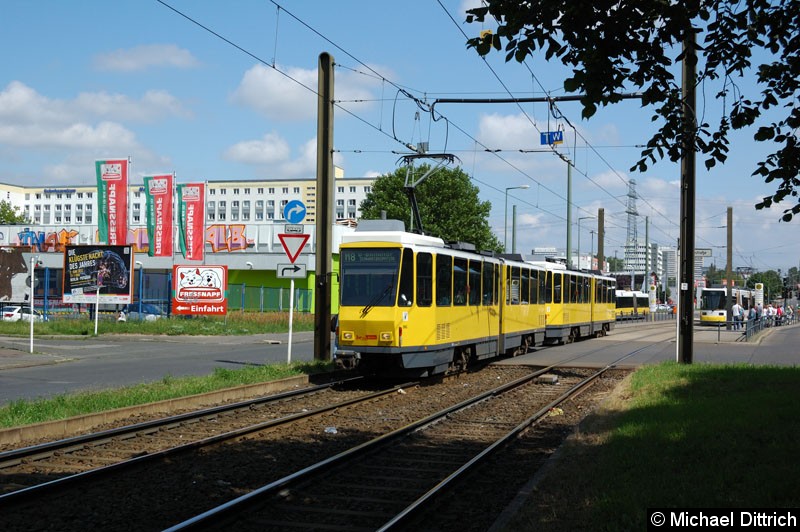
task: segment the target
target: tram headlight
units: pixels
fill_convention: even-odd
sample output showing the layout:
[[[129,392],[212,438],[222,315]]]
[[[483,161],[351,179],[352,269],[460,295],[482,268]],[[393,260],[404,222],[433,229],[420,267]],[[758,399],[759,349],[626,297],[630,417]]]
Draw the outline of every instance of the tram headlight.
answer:
[[[341,334],[341,339],[344,341],[353,341],[354,339],[354,332],[350,331],[343,331]]]
[[[388,331],[383,331],[385,332],[380,332],[379,339],[380,337],[380,341],[385,342],[391,342],[392,340],[392,332]]]

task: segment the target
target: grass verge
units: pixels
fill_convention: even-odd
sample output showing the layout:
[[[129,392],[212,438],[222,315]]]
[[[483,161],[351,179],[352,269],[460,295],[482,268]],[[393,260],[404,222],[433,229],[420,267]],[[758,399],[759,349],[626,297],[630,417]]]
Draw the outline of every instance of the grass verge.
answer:
[[[622,398],[588,420],[564,448],[557,465],[506,530],[641,530],[647,527],[646,508],[800,507],[800,463],[796,456],[800,422],[796,406],[800,403],[800,368],[665,363],[641,368],[632,376]]]
[[[242,385],[268,381],[303,374],[312,374],[330,370],[332,364],[321,362],[307,363],[281,364],[257,366],[249,366],[234,370],[216,368],[211,376],[174,378],[168,376],[159,381],[114,389],[61,395],[48,399],[14,401],[0,408],[0,427],[14,427],[66,418],[74,416],[208,392]]]
[[[289,312],[250,313],[232,312],[225,317],[199,316],[188,319],[177,317],[152,321],[131,320],[124,322],[117,322],[114,315],[101,316],[98,322],[98,335],[107,334],[193,335],[244,335],[288,332]],[[55,317],[49,321],[34,324],[34,336],[61,335],[94,336],[95,321],[87,318],[73,319]],[[0,335],[30,335],[30,323],[21,321],[17,322],[8,322],[0,321]],[[293,320],[293,331],[310,331],[314,329],[314,315],[306,313],[295,313]]]

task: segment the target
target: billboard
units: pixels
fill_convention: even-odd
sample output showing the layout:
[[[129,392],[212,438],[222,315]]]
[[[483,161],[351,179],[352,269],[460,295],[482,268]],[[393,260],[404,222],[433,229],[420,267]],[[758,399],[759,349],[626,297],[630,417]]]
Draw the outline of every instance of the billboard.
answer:
[[[100,286],[99,299],[100,304],[125,304],[132,303],[133,295],[132,290],[133,272],[131,266],[133,262],[132,246],[116,246],[94,245],[71,246],[65,247],[63,285],[63,303],[96,303],[98,299],[97,287]]]
[[[215,266],[207,265],[199,266],[173,265],[173,287],[172,310],[173,314],[186,315],[225,315],[227,311],[227,266]]]

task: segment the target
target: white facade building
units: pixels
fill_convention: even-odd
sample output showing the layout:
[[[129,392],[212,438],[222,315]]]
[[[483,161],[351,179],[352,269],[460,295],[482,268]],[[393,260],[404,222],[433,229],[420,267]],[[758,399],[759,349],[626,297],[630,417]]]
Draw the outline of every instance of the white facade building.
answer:
[[[300,180],[269,180],[207,181],[206,204],[206,223],[239,223],[284,222],[283,209],[290,200],[301,200],[307,208],[303,224],[315,224],[317,208],[316,179]],[[97,224],[97,186],[23,186],[0,183],[0,199],[6,200],[22,214],[26,215],[30,224],[36,226],[89,226]],[[357,220],[360,216],[360,204],[371,190],[375,178],[344,178],[342,169],[337,167],[335,171],[334,216],[336,220]],[[128,226],[146,225],[145,195],[142,184],[129,184],[128,213]]]

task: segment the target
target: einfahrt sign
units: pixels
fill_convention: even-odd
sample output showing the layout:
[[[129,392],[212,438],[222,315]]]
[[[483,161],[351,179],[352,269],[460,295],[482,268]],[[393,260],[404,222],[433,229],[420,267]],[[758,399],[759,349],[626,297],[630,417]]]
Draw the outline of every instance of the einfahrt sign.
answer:
[[[172,313],[182,315],[225,315],[227,311],[227,266],[213,266],[209,265],[197,266],[186,266],[174,265],[173,270],[173,284]]]

